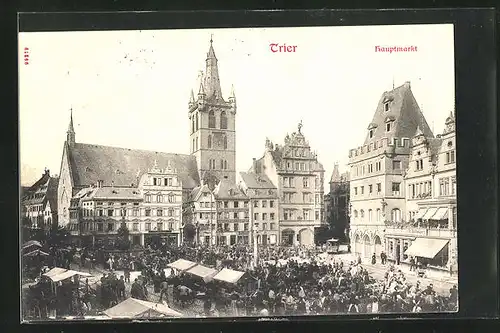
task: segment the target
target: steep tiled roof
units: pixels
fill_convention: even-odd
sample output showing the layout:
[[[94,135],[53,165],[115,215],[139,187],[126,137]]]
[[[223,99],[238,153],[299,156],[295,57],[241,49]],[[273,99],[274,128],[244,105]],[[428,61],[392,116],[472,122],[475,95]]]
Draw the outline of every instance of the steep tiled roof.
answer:
[[[259,174],[247,172],[240,172],[241,178],[248,188],[255,189],[274,189],[276,188],[272,183],[270,179],[264,174]]]
[[[232,183],[225,179],[222,179],[216,187],[214,191],[214,195],[219,199],[238,199],[238,198],[242,199],[247,197],[236,184],[232,184]]]
[[[56,212],[57,212],[57,193],[59,181],[59,178],[53,177],[51,177],[48,184],[47,192],[46,197],[50,204],[51,211]]]
[[[73,145],[68,147],[68,154],[75,186],[89,186],[96,183],[100,180],[104,181],[104,186],[113,184],[113,186],[130,186],[133,184],[137,187],[137,179],[143,174],[153,167],[155,160],[160,168],[166,167],[170,160],[172,167],[176,169],[182,182],[183,188],[193,188],[200,184],[195,156],[132,149],[77,143]]]
[[[369,126],[373,129],[373,136],[371,139],[367,133],[365,144],[378,140],[384,137],[392,138],[394,137],[399,138],[403,137],[412,138],[419,127],[423,134],[427,137],[434,137],[434,136],[425,119],[411,90],[409,81],[391,91],[383,93],[379,101],[374,117]],[[386,132],[386,120],[393,120],[392,128],[390,132]],[[384,104],[387,100],[390,106],[389,111],[384,111]]]
[[[141,196],[139,191],[135,188],[113,187],[103,187],[99,188],[94,188],[90,191],[86,193],[82,197],[82,199],[100,199],[104,200],[108,199],[121,200],[129,200],[131,199],[142,200],[142,196]]]

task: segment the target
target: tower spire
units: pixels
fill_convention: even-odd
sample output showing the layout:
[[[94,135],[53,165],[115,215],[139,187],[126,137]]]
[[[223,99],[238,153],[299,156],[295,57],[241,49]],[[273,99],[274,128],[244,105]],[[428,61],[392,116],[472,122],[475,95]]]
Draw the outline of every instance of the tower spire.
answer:
[[[70,109],[70,121],[68,127],[67,134],[67,138],[66,140],[69,145],[73,145],[75,142],[75,133],[73,123],[72,110],[72,106]]]
[[[190,98],[189,102],[190,104],[195,102],[194,93],[192,89],[191,90],[190,94]]]
[[[222,95],[218,70],[217,60],[213,46],[213,38],[211,35],[209,50],[207,54],[205,76],[204,80],[205,92],[208,98],[214,97],[218,99],[222,99]]]

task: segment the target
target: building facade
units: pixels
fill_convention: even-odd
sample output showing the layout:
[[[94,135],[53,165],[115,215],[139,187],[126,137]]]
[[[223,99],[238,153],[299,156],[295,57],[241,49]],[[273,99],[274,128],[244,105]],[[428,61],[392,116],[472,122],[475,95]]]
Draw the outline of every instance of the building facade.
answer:
[[[138,180],[138,185],[133,187],[105,186],[100,182],[95,186],[80,190],[73,198],[70,210],[70,223],[67,227],[74,236],[79,235],[83,243],[90,244],[105,242],[113,244],[116,240],[117,231],[124,222],[127,227],[132,245],[165,244],[181,245],[183,191],[182,182],[169,160],[163,169],[156,161]]]
[[[349,152],[350,179],[350,229],[351,251],[363,258],[370,258],[374,253],[378,256],[386,247],[384,236],[386,223],[390,222],[399,223],[404,219],[406,210],[404,179],[404,171],[408,168],[411,151],[411,138],[416,134],[418,129],[427,137],[433,138],[433,134],[424,117],[411,90],[410,83],[407,82],[401,86],[383,93],[380,99],[373,119],[368,125],[364,145]]]
[[[250,241],[253,245],[253,238],[256,237],[256,243],[263,246],[279,244],[279,206],[278,193],[277,189],[266,175],[261,175],[254,173],[244,172],[240,172],[240,180],[239,185],[242,190],[250,199],[249,215],[251,220],[251,234]]]
[[[23,191],[21,199],[21,215],[24,226],[32,230],[39,230],[47,233],[49,229],[58,226],[57,203],[57,189],[59,178],[50,176],[50,171],[46,169],[42,177],[31,186]]]
[[[241,244],[246,245],[250,244],[250,218],[249,216],[250,200],[240,188],[227,179],[222,179],[213,191],[216,202],[217,225],[216,232],[216,243],[220,246]]]
[[[282,244],[291,245],[300,245],[313,246],[315,242],[315,229],[324,225],[324,168],[317,158],[317,154],[313,152],[301,130],[303,124],[299,124],[298,131],[286,136],[284,146],[274,145],[270,140],[266,140],[266,149],[263,157],[255,161],[250,172],[266,175],[278,190],[279,204],[279,218],[280,240]]]
[[[340,173],[338,162],[336,163],[329,182],[329,193],[325,197],[325,218],[333,234],[333,236],[342,240],[347,240],[349,232],[349,172]]]
[[[435,138],[427,138],[419,130],[412,141],[412,153],[409,166],[405,175],[406,193],[406,222],[398,225],[389,225],[386,230],[388,257],[394,261],[407,262],[412,255],[420,262],[436,270],[456,273],[458,269],[457,262],[457,246],[456,161],[455,120],[454,115],[450,114],[445,123],[445,129],[443,133]]]
[[[196,157],[200,177],[205,177],[202,181],[207,182],[213,187],[219,180],[226,179],[234,184],[236,179],[236,100],[233,88],[227,102],[222,96],[218,68],[218,63],[211,40],[209,50],[207,54],[205,71],[202,75],[196,100],[192,90],[189,105],[190,139],[191,154]]]
[[[192,223],[195,227],[195,239],[198,244],[209,245],[216,245],[217,215],[216,199],[212,191],[207,184],[203,184],[203,185],[196,187],[192,192],[189,199],[186,203],[187,209],[185,209],[186,213],[186,223]]]

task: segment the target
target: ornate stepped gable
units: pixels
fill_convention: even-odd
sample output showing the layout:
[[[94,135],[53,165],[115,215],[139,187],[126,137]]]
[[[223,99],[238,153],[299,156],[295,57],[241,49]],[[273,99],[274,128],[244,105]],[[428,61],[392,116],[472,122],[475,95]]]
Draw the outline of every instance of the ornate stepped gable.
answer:
[[[104,186],[132,187],[136,187],[140,178],[144,173],[148,172],[150,167],[156,162],[160,165],[167,166],[170,160],[173,168],[177,169],[180,178],[182,182],[183,188],[189,189],[197,186],[200,182],[197,170],[197,166],[195,157],[190,155],[176,154],[158,152],[96,145],[78,143],[74,143],[72,146],[68,146],[68,155],[74,186],[78,188],[90,186],[102,181]]]

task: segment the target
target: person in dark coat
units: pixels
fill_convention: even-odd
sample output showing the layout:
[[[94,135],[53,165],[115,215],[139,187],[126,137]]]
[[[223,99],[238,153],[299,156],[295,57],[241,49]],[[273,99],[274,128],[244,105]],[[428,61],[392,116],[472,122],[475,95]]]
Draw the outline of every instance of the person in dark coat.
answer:
[[[137,278],[136,278],[132,284],[131,287],[131,292],[130,290],[131,296],[132,298],[141,299],[142,299],[142,293],[143,295],[142,287],[139,282]]]
[[[118,297],[122,299],[126,298],[125,297],[125,283],[124,276],[120,276],[120,280],[118,280]]]
[[[374,265],[376,264],[376,255],[375,252],[372,256],[371,260],[371,264]]]

